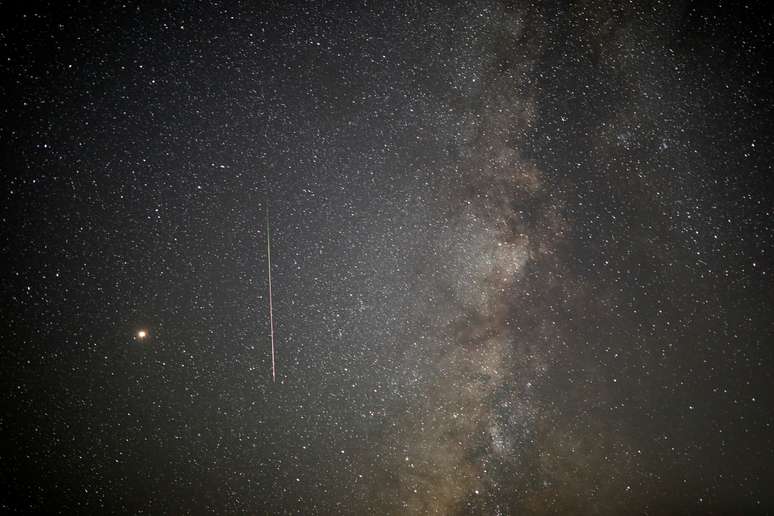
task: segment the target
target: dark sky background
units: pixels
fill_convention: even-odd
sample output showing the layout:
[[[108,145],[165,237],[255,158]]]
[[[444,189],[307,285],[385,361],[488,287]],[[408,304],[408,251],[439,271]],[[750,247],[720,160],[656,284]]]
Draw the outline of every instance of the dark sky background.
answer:
[[[774,511],[774,177],[772,173],[774,25],[763,4],[696,2],[575,2],[564,7],[496,2],[287,3],[167,2],[166,6],[28,1],[0,5],[0,88],[2,315],[0,322],[0,511],[11,513],[495,514],[762,513]],[[278,377],[271,382],[265,215],[269,199]]]

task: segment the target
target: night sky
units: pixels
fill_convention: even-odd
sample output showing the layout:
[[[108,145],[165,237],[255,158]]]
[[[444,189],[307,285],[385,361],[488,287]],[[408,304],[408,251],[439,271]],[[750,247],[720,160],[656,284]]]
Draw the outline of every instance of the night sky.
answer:
[[[0,334],[0,513],[287,514],[703,514],[774,513],[774,24],[763,3],[577,1],[563,5],[485,2],[149,3],[3,2],[0,8],[0,287],[3,298]],[[278,381],[272,383],[266,233],[268,207]]]

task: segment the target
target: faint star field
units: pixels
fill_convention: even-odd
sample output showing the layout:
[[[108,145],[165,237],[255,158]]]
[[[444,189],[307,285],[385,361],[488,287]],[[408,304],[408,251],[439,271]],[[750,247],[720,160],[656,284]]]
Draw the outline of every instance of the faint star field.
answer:
[[[242,3],[90,4],[35,1],[0,5],[0,136],[3,182],[0,210],[3,308],[1,324],[0,513],[300,514],[767,514],[774,511],[774,325],[773,20],[764,2],[575,2],[565,5],[484,0],[477,2]]]

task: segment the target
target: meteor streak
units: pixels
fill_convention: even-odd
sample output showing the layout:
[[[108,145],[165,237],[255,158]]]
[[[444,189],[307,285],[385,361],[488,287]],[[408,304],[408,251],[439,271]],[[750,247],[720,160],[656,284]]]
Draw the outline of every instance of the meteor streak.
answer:
[[[273,316],[272,291],[271,266],[271,256],[270,235],[269,212],[268,200],[267,199],[266,210],[267,247],[268,265],[268,284],[269,306],[270,329],[271,347],[272,373],[272,378],[273,382],[276,382],[275,351]]]

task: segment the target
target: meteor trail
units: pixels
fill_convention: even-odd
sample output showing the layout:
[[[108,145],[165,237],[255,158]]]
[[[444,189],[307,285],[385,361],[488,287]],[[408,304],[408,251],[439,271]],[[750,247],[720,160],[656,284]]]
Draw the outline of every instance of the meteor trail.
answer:
[[[268,201],[267,199],[266,210],[267,247],[268,265],[268,280],[269,302],[270,331],[271,345],[272,373],[272,378],[273,382],[276,382],[275,353],[274,331],[273,320],[272,290],[271,267],[270,227],[269,222],[269,210]]]

